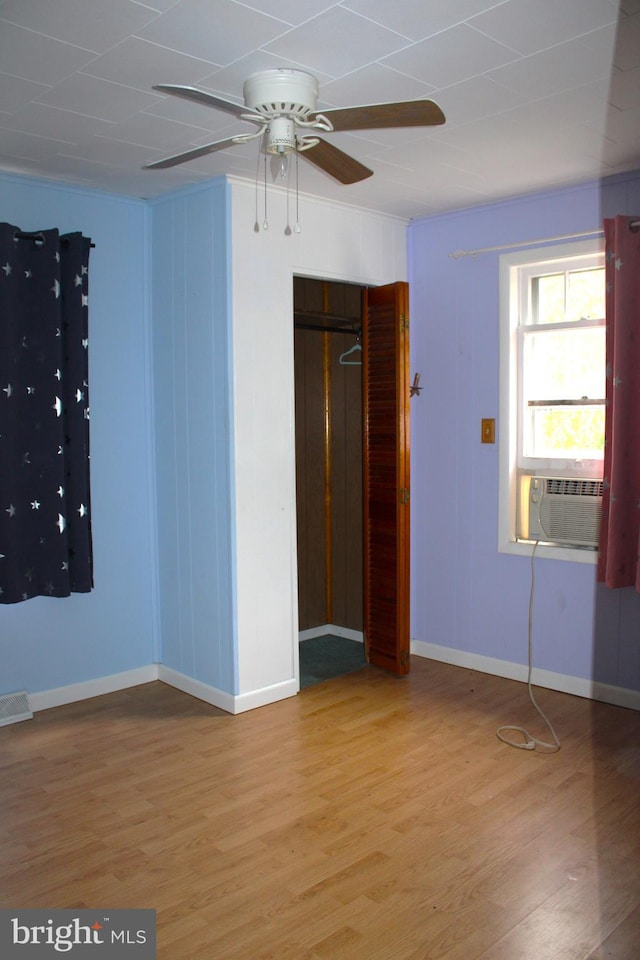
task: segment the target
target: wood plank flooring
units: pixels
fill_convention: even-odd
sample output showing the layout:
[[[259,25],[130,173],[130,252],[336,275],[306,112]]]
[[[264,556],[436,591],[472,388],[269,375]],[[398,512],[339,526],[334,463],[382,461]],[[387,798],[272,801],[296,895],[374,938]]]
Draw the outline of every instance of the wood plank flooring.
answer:
[[[154,907],[158,914],[158,960],[546,960],[637,960],[640,953],[640,714],[541,689],[535,692],[563,742],[558,754],[514,750],[496,740],[498,725],[517,722],[545,740],[547,732],[529,702],[525,685],[414,657],[410,676],[398,679],[372,667],[306,690],[297,697],[234,718],[158,682],[35,715],[33,720],[0,729],[0,907]]]

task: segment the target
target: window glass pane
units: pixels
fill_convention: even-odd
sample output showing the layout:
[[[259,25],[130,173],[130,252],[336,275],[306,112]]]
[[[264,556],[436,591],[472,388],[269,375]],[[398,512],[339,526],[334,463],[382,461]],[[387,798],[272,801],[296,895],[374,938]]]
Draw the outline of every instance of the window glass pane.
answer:
[[[603,326],[591,328],[569,328],[562,330],[539,330],[527,329],[524,338],[523,396],[525,400],[550,400],[590,398],[605,398],[605,373],[603,361],[605,346],[605,331]]]
[[[565,273],[536,277],[532,281],[533,315],[533,323],[557,323],[565,321]]]
[[[557,406],[557,401],[586,399],[603,401],[605,396],[605,373],[604,369],[605,331],[603,326],[594,328],[572,328],[561,330],[527,329],[524,334],[523,353],[522,403],[523,421],[523,455],[531,457],[598,458],[602,456],[604,425],[604,406]],[[532,407],[531,401],[538,403]]]
[[[578,321],[583,318],[590,319],[605,319],[605,285],[603,268],[594,268],[540,276],[532,278],[532,290],[533,322],[541,324],[558,323],[568,321]]]
[[[602,458],[604,439],[605,409],[602,405],[585,407],[576,406],[562,407],[538,407],[529,409],[528,418],[528,428],[525,432],[527,446],[524,451],[524,456],[542,458],[557,458],[598,460]]]
[[[583,319],[605,319],[605,292],[604,269],[591,269],[593,270],[574,271],[569,274],[568,283],[567,320],[573,321]]]

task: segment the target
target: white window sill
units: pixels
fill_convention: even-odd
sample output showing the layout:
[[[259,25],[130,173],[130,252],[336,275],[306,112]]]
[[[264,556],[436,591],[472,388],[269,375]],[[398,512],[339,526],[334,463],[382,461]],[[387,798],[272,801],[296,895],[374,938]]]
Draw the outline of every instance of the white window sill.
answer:
[[[560,546],[549,544],[538,543],[535,554],[536,558],[544,558],[590,564],[595,566],[598,556],[597,550],[587,547],[578,547]],[[534,543],[526,541],[510,541],[499,544],[499,552],[502,553],[526,557],[530,558],[533,551]]]

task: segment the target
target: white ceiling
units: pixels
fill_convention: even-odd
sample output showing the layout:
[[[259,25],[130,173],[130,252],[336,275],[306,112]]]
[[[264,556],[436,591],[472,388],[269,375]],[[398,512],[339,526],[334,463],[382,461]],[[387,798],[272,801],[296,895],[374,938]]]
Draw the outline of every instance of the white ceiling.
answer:
[[[158,82],[195,85],[241,104],[243,80],[252,73],[270,67],[297,67],[313,72],[320,84],[319,109],[407,99],[435,99],[448,118],[444,127],[331,134],[326,138],[370,167],[375,175],[362,183],[344,187],[301,159],[300,190],[408,218],[421,216],[640,168],[640,0],[297,0],[0,0],[0,170],[146,198],[225,173],[254,179],[257,162],[256,141],[163,171],[143,171],[143,163],[256,128],[220,111],[157,94],[151,87]]]

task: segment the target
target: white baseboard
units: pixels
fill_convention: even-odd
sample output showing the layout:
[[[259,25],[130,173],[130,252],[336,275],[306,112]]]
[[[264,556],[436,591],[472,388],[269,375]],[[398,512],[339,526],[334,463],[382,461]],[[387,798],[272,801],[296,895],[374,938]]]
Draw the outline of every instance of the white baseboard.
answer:
[[[364,642],[363,632],[350,629],[350,628],[341,627],[334,624],[325,624],[320,626],[301,631],[299,633],[299,641],[302,642],[306,640],[324,636],[331,635],[353,640],[359,642]]]
[[[299,689],[299,683],[294,679],[239,695],[232,695],[160,664],[158,679],[191,695],[234,715],[296,695]]]
[[[34,712],[91,698],[157,680],[164,682],[234,715],[294,696],[299,692],[299,682],[293,679],[238,695],[232,695],[160,664],[151,664],[132,670],[40,692],[28,694],[29,708]],[[531,676],[533,685],[640,711],[640,692],[535,668]],[[526,683],[528,672],[527,666],[412,639],[410,652],[414,655]],[[300,633],[300,640],[329,633],[362,641],[362,634],[332,625],[327,625]]]
[[[60,687],[40,692],[30,693],[28,697],[30,708],[34,712],[83,700],[153,681],[158,679],[158,663],[149,665],[120,673]]]
[[[160,664],[155,663],[132,670],[40,692],[28,694],[29,708],[34,712],[88,699],[146,683],[159,680],[184,692],[234,715],[296,695],[299,690],[299,683],[295,679],[235,696]]]
[[[201,700],[232,714],[236,712],[234,708],[235,697],[210,685],[179,672],[162,664],[158,664],[158,679],[165,683]]]
[[[262,688],[257,689],[244,694],[240,694],[234,697],[234,708],[232,712],[237,714],[285,699],[296,696],[299,691],[299,680],[292,679]]]
[[[640,692],[594,681],[560,674],[534,667],[532,674],[532,683],[537,686],[640,711]],[[528,679],[528,666],[454,649],[431,643],[411,639],[411,653],[418,656],[526,683]]]

